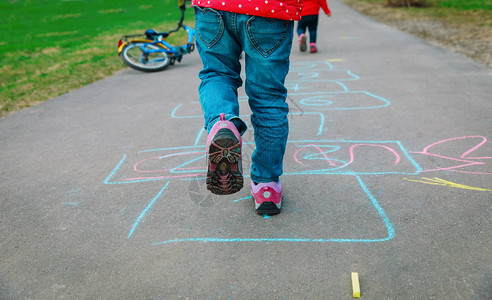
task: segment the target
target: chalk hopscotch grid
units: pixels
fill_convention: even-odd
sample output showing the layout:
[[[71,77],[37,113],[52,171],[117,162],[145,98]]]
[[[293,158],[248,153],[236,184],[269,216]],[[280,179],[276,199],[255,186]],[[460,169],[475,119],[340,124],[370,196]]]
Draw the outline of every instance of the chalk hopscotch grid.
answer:
[[[395,230],[386,213],[364,183],[360,175],[400,174],[411,175],[417,175],[424,172],[441,171],[448,171],[482,175],[492,175],[490,172],[468,171],[461,169],[471,166],[483,166],[487,164],[481,160],[492,159],[488,156],[474,157],[469,154],[484,145],[487,140],[485,137],[476,135],[446,139],[429,145],[422,151],[407,151],[399,141],[361,141],[339,140],[317,140],[289,141],[289,143],[305,143],[297,147],[327,147],[326,143],[348,143],[364,145],[373,145],[393,151],[399,162],[400,156],[393,148],[384,145],[391,143],[396,144],[403,157],[408,160],[416,171],[410,172],[391,171],[385,172],[358,172],[348,171],[340,172],[338,168],[298,172],[284,173],[284,175],[350,175],[355,176],[359,185],[376,210],[387,231],[387,236],[383,238],[365,239],[338,239],[268,238],[242,238],[198,237],[166,240],[154,243],[151,245],[161,245],[182,242],[314,242],[322,243],[327,242],[349,243],[356,242],[370,243],[387,241],[395,237]],[[383,108],[390,105],[390,101],[366,91],[350,91],[344,82],[356,81],[360,78],[350,71],[345,71],[347,78],[335,79],[324,79],[319,77],[320,73],[334,70],[333,65],[327,62],[313,62],[310,66],[294,63],[291,72],[297,72],[298,80],[288,80],[286,84],[290,91],[287,99],[298,108],[300,107],[291,99],[300,96],[311,96],[298,101],[306,109],[313,108],[319,111],[310,111],[290,112],[290,116],[319,116],[320,122],[316,135],[321,135],[324,127],[325,117],[321,111],[336,110],[346,110]],[[137,228],[159,198],[163,197],[164,192],[169,185],[171,179],[188,180],[201,180],[206,177],[196,174],[184,174],[187,173],[206,172],[200,169],[190,170],[179,169],[190,163],[205,158],[204,146],[198,144],[205,133],[203,127],[199,132],[192,146],[164,148],[138,151],[139,154],[151,152],[174,150],[191,150],[162,156],[169,157],[174,155],[199,154],[195,159],[185,162],[169,171],[177,176],[157,178],[144,178],[129,180],[128,179],[111,181],[127,159],[126,153],[104,182],[106,184],[120,184],[153,181],[166,181],[165,185],[140,213],[132,226],[128,235],[128,239],[132,236]],[[460,140],[478,139],[482,141],[462,154],[458,158],[442,155],[432,152],[432,147],[442,144]],[[341,94],[364,95],[381,102],[377,105],[350,107],[329,107],[333,104],[332,97]],[[445,159],[459,164],[455,166],[423,169],[413,159],[409,153]],[[300,92],[308,88],[305,84],[310,82],[323,82],[335,84],[342,91],[316,92]],[[173,118],[202,118],[202,115],[178,115],[178,111],[182,108],[184,104],[178,104],[171,113]],[[310,160],[317,155],[326,153],[320,150],[321,153],[307,155],[302,159]],[[239,102],[247,102],[247,97],[240,97]],[[199,105],[198,101],[191,101],[191,105]],[[232,201],[237,202],[251,197],[246,197]],[[312,68],[321,65],[325,68]],[[248,114],[240,117],[248,118]],[[487,191],[487,189],[478,189]]]
[[[309,72],[301,74],[300,80],[289,80],[286,85],[293,85],[295,91],[299,90],[300,84],[308,82],[332,82],[341,87],[343,91],[325,92],[303,92],[289,93],[289,96],[312,96],[301,100],[300,104],[306,107],[313,107],[319,110],[343,110],[366,109],[382,108],[391,105],[389,101],[383,98],[365,91],[350,91],[342,81],[353,81],[360,78],[350,71],[346,71],[347,78],[332,80],[319,78],[317,72],[325,72],[326,68],[306,70]],[[343,243],[356,242],[382,242],[392,239],[395,234],[394,228],[385,212],[365,184],[357,172],[335,172],[328,170],[319,170],[312,172],[301,172],[287,173],[283,175],[308,175],[317,174],[321,175],[332,174],[339,175],[343,174],[355,176],[359,185],[366,195],[378,213],[387,231],[387,236],[383,238],[367,239],[326,239],[322,238],[316,239],[282,238],[218,238],[214,237],[202,238],[172,239],[151,244],[160,245],[181,242],[298,242],[339,242]],[[151,209],[154,204],[163,194],[172,179],[189,180],[197,180],[205,178],[202,177],[183,178],[183,172],[191,173],[205,170],[176,171],[187,164],[205,157],[204,145],[198,146],[199,140],[205,132],[203,127],[198,134],[193,146],[164,148],[139,151],[140,153],[175,150],[192,150],[181,154],[204,152],[195,159],[180,165],[170,170],[170,173],[181,173],[175,177],[151,178],[143,178],[128,180],[111,181],[128,157],[125,153],[118,164],[103,182],[107,184],[120,184],[153,181],[167,181],[164,186],[159,192],[138,216],[129,232],[128,239],[132,236],[142,220]],[[329,108],[324,106],[331,105],[332,101],[326,101],[326,97],[342,94],[362,94],[379,100],[383,104],[364,107],[347,107]],[[385,172],[376,174],[393,174],[397,173],[411,175],[417,174],[421,170],[419,166],[408,154],[399,141],[383,141],[379,142],[371,141],[310,140],[294,141],[308,144],[319,143],[362,143],[367,144],[396,143],[404,155],[415,168],[416,172]],[[316,134],[321,136],[324,125],[324,114],[319,111],[290,112],[289,115],[314,115],[320,117],[320,125]],[[184,104],[178,104],[170,115],[174,118],[202,118],[202,115],[179,116],[177,112]],[[333,65],[327,62],[320,63],[329,70],[334,70]],[[240,97],[238,101],[243,102],[247,101],[247,97]],[[297,70],[294,66],[293,71],[306,71],[305,67]],[[191,104],[200,104],[192,100]],[[374,174],[366,172],[362,175]],[[313,62],[314,66],[320,62]],[[245,115],[241,117],[249,117]]]
[[[313,239],[305,238],[218,238],[214,237],[198,238],[200,237],[191,238],[173,239],[152,243],[152,246],[186,242],[203,242],[201,243],[216,242],[228,243],[235,242],[259,242],[267,244],[271,242],[288,242],[305,243],[309,242],[314,243],[325,243],[329,242],[342,243],[368,243],[383,242],[391,240],[395,235],[395,231],[393,226],[385,212],[376,199],[369,190],[359,176],[356,176],[358,182],[363,190],[369,198],[372,204],[378,213],[384,225],[387,232],[387,236],[383,238],[365,239],[352,239],[318,238]],[[232,201],[235,202],[242,199]]]

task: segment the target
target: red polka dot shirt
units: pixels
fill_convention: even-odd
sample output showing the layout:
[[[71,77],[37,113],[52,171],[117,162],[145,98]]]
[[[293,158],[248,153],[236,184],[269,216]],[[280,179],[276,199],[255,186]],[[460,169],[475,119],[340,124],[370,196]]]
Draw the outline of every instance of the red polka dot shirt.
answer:
[[[211,8],[213,9],[249,15],[259,16],[278,19],[295,21],[301,19],[302,0],[192,0],[192,5]]]

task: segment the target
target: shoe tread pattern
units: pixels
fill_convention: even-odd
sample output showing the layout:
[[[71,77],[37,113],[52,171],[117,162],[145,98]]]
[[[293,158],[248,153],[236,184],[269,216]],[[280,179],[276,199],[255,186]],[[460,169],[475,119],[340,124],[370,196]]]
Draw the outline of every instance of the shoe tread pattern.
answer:
[[[235,193],[243,187],[243,179],[241,167],[241,148],[239,140],[237,139],[232,131],[228,129],[220,129],[214,137],[209,146],[208,153],[208,167],[206,183],[208,190],[217,195],[226,195]]]

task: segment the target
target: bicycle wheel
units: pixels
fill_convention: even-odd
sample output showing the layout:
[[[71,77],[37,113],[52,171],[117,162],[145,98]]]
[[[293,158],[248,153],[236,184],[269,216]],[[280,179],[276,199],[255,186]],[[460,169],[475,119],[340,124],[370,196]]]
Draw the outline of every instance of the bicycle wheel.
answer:
[[[130,42],[123,48],[120,56],[123,62],[128,66],[132,68],[140,71],[151,72],[159,71],[163,70],[169,66],[171,62],[171,59],[167,53],[163,51],[158,51],[165,49],[163,45],[157,44],[149,44],[145,42],[133,41],[135,42]],[[155,52],[145,53],[142,49],[143,45],[145,45],[145,48],[149,50],[158,50]]]

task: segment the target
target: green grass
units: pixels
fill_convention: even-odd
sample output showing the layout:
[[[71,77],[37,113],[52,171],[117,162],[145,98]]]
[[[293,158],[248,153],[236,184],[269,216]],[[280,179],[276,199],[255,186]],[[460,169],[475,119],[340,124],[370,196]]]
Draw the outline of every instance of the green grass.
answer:
[[[424,8],[399,8],[400,10],[407,10],[410,17],[433,19],[437,21],[441,21],[454,26],[470,25],[475,26],[492,26],[492,0],[427,0],[428,6]]]
[[[430,5],[426,7],[441,8],[448,8],[466,10],[492,10],[492,0],[427,0],[426,2]],[[379,3],[388,3],[388,0],[362,0],[365,2],[378,4]],[[393,1],[398,2],[398,0]],[[399,1],[404,2],[404,0]],[[402,6],[405,7],[405,5]]]
[[[46,0],[42,1],[20,0],[8,0],[0,2],[0,29],[2,33],[0,37],[0,116],[51,98],[103,78],[125,67],[117,55],[117,43],[120,35],[142,33],[150,27],[162,32],[175,27],[180,17],[177,0],[149,0],[144,2],[124,0]],[[180,34],[172,35],[169,40],[172,43],[183,43],[186,35],[183,30]],[[193,9],[186,9],[185,24],[193,25]]]
[[[374,17],[380,21],[403,19],[422,20],[432,20],[456,27],[467,26],[472,26],[479,29],[492,26],[492,0],[427,0],[425,7],[407,7],[406,5],[396,6],[388,6],[389,0],[341,0],[350,4],[365,13]],[[390,0],[394,3],[398,1],[405,2],[405,0]],[[378,10],[384,10],[383,14]]]
[[[492,0],[427,0],[426,2],[430,5],[426,7],[441,8],[446,8],[466,10],[492,10]],[[361,0],[365,2],[378,4],[381,3],[388,3],[390,0]],[[398,2],[398,0],[392,0],[395,2]],[[399,0],[403,3],[405,0]],[[404,8],[406,5],[403,5]]]
[[[436,4],[440,7],[447,8],[452,8],[470,10],[492,10],[492,0],[441,0]]]

